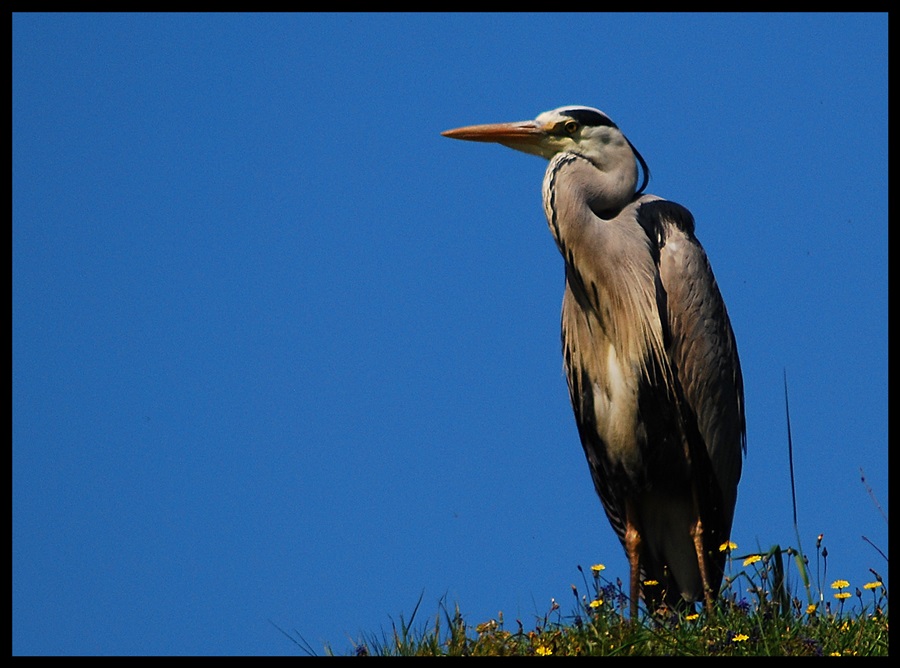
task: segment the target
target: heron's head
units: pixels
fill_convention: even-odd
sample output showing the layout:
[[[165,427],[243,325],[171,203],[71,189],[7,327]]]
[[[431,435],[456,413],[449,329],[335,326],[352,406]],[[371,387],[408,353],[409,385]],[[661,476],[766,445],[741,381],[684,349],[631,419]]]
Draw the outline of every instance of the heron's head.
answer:
[[[595,108],[580,106],[565,106],[539,114],[534,120],[463,127],[443,132],[443,136],[464,140],[498,143],[511,148],[550,159],[558,153],[574,153],[585,157],[602,170],[609,171],[634,168],[636,159],[640,164],[644,174],[643,184],[636,192],[641,193],[649,182],[649,171],[643,158],[612,120],[603,112]]]

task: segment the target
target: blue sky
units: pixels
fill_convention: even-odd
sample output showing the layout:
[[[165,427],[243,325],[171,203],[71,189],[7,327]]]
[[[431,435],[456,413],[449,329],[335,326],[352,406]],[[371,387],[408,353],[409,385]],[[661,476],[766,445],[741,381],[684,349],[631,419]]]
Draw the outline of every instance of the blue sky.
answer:
[[[811,555],[820,532],[828,551],[826,580],[844,578],[859,587],[888,564],[862,537],[888,552],[888,524],[860,480],[860,471],[887,512],[887,16],[833,14],[199,15],[15,14],[13,18],[12,255],[12,649],[15,654],[293,654],[301,651],[274,626],[302,636],[315,651],[349,652],[362,634],[379,634],[421,602],[421,619],[436,614],[442,596],[475,624],[502,613],[527,625],[556,599],[566,607],[581,567],[602,561],[611,577],[627,578],[626,560],[595,496],[568,402],[558,341],[563,269],[543,216],[539,191],[545,162],[501,147],[450,141],[439,132],[460,125],[526,119],[563,104],[586,104],[607,111],[647,159],[653,175],[649,191],[690,207],[729,309],[743,363],[749,443],[732,537],[743,551],[798,544],[792,520],[783,383],[788,375],[801,545]]]

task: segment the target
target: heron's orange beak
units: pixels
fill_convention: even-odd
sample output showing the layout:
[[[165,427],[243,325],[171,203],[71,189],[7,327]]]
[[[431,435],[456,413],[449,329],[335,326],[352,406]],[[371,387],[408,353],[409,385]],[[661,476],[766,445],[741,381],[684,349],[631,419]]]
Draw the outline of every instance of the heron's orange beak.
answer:
[[[498,143],[510,148],[549,159],[558,150],[548,145],[550,138],[545,128],[534,120],[517,122],[468,126],[442,132],[443,136],[462,140]]]
[[[463,140],[499,143],[503,144],[510,143],[520,143],[537,144],[544,136],[544,130],[534,121],[516,122],[467,126],[442,132],[442,136]]]

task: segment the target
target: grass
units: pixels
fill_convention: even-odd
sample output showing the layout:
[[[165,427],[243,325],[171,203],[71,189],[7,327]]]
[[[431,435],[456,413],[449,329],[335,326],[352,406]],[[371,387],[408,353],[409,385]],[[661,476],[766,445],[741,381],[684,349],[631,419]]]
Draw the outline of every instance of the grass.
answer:
[[[566,610],[553,599],[547,611],[526,623],[516,618],[511,625],[500,612],[496,618],[471,624],[455,605],[452,610],[441,599],[438,612],[428,622],[415,623],[422,600],[417,603],[408,621],[401,618],[387,631],[366,635],[353,642],[354,655],[405,656],[538,656],[542,655],[643,656],[672,655],[695,656],[888,656],[888,592],[882,577],[872,569],[872,581],[853,585],[845,580],[823,581],[827,570],[827,552],[820,535],[816,543],[816,582],[812,582],[808,561],[798,549],[774,547],[765,553],[735,554],[737,546],[728,543],[729,559],[718,605],[713,612],[671,611],[650,615],[642,608],[638,620],[628,619],[628,599],[620,579],[613,583],[603,576],[604,567],[597,563],[586,572],[579,566],[584,589],[572,586],[573,599]],[[306,642],[290,636],[307,653],[316,654]],[[788,591],[792,580],[796,591]],[[329,646],[325,653],[335,654]]]

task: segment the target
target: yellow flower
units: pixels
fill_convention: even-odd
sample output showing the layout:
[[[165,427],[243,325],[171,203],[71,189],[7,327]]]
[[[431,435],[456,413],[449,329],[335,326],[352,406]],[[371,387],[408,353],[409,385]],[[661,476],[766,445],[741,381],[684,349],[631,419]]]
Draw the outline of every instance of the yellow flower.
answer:
[[[589,607],[593,608],[597,608],[599,607],[603,604],[603,600],[601,599],[595,599],[590,602]]]
[[[845,580],[836,580],[831,584],[831,588],[836,589],[840,589],[845,588],[849,586],[849,582]]]
[[[851,594],[848,592],[839,592],[834,595],[834,597],[841,600],[846,599],[851,597]]]
[[[595,574],[597,574],[606,568],[605,565],[599,563],[591,566],[591,571]]]
[[[743,642],[749,639],[749,636],[745,634],[736,634],[732,639],[733,642]]]
[[[479,634],[483,634],[487,632],[493,631],[497,626],[497,622],[492,619],[487,622],[481,623],[476,626],[476,632]]]
[[[646,580],[645,580],[643,584],[649,586],[656,586],[660,583],[656,580],[650,579]]]
[[[694,613],[687,615],[685,618],[686,621],[693,621],[699,618],[699,613]]]
[[[817,604],[811,604],[806,607],[806,612],[809,616],[815,613],[817,609]]]
[[[757,562],[761,561],[762,559],[761,555],[752,555],[744,559],[743,566],[747,566]]]
[[[553,650],[545,645],[539,645],[535,651],[537,655],[544,656],[551,655]]]
[[[884,586],[881,582],[869,582],[871,583],[866,583],[863,587],[864,589],[871,590]]]
[[[732,551],[738,548],[737,544],[729,540],[723,543],[718,547],[720,552],[728,551]]]

